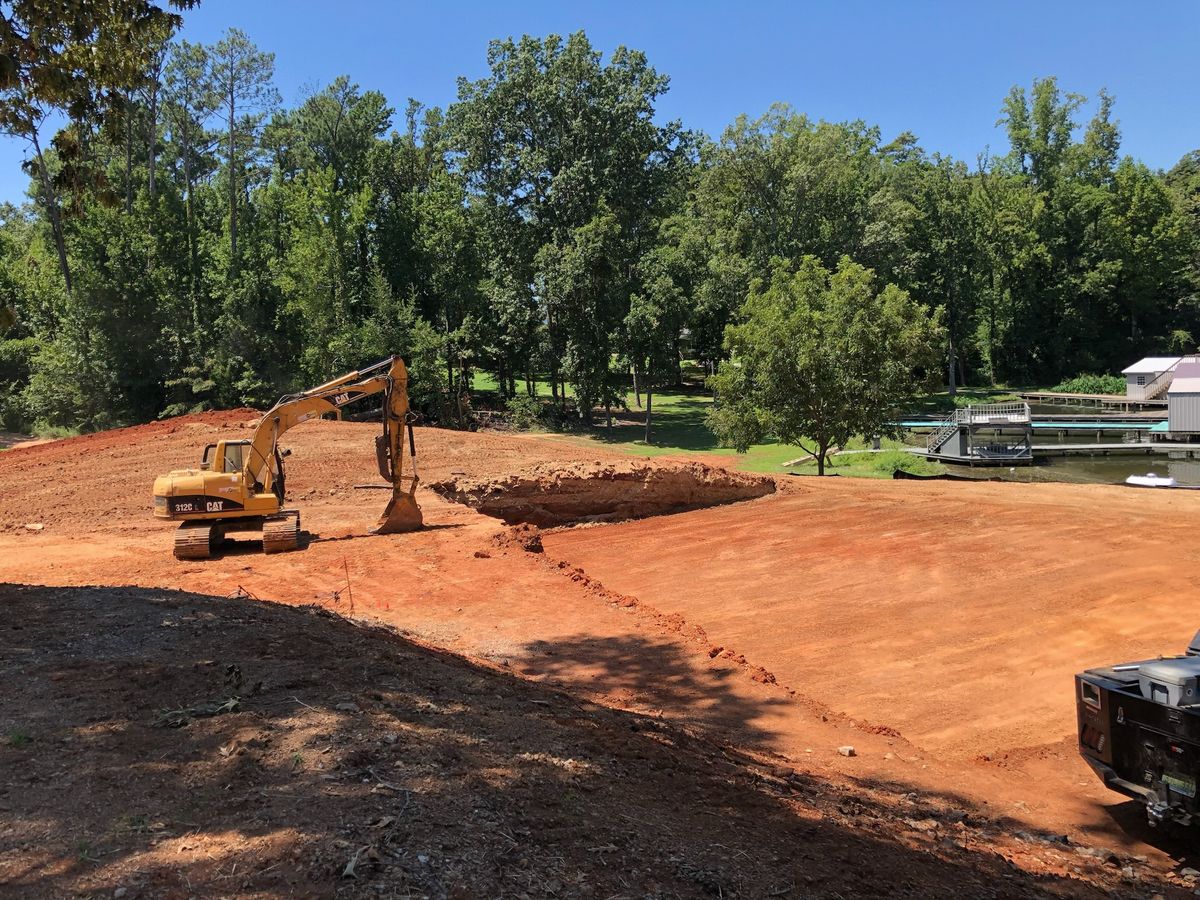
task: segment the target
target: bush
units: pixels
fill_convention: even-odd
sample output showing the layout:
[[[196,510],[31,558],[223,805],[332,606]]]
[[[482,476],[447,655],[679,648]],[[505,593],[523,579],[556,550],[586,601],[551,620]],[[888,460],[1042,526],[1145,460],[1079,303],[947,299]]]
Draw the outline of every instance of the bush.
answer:
[[[519,430],[527,430],[538,424],[541,411],[541,404],[537,398],[522,394],[518,394],[507,401],[506,406],[511,426]]]
[[[1126,390],[1126,382],[1123,376],[1117,375],[1104,375],[1082,374],[1057,385],[1051,389],[1056,392],[1090,394],[1124,394]]]
[[[39,425],[33,429],[33,434],[35,438],[62,439],[78,436],[81,433],[79,429],[65,426]]]
[[[38,341],[33,338],[0,340],[0,429],[21,432],[27,431],[31,423],[26,404],[22,392],[31,377],[32,361],[38,350]]]
[[[922,475],[931,475],[944,471],[943,467],[937,462],[928,460],[917,455],[903,450],[887,450],[869,455],[869,468],[886,476],[891,476],[895,471],[900,470],[913,474]]]

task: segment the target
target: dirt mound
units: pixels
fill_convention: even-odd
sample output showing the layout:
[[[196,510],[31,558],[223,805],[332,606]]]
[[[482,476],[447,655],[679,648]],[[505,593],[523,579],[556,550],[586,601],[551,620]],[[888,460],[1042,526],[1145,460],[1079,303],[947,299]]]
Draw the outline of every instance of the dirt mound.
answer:
[[[0,531],[21,531],[26,523],[43,523],[58,536],[104,529],[127,529],[133,523],[152,523],[150,490],[155,476],[171,470],[198,465],[204,445],[224,438],[245,439],[261,414],[250,408],[199,413],[0,452]],[[289,431],[281,442],[295,453],[288,460],[288,488],[302,513],[354,500],[372,507],[371,514],[376,518],[382,506],[378,496],[355,493],[353,485],[379,480],[374,441],[381,428],[380,424],[313,420]],[[466,474],[476,478],[498,477],[549,461],[576,462],[581,450],[570,444],[531,436],[464,432],[418,427],[415,432],[422,483]],[[605,450],[590,450],[591,459],[604,458]]]
[[[20,897],[474,897],[478,896],[847,897],[887,894],[957,897],[1097,896],[1101,889],[1072,877],[1024,872],[937,806],[894,809],[865,792],[760,761],[656,719],[587,704],[551,688],[317,610],[156,589],[37,588],[0,585],[8,626],[0,634],[0,676],[9,687],[0,717],[0,885]],[[1145,897],[1159,883],[1127,892],[1098,860],[1079,860],[1100,885]]]
[[[738,473],[694,463],[667,464],[628,461],[540,465],[527,472],[493,479],[457,478],[429,485],[444,498],[466,505],[511,524],[527,523],[543,527],[590,522],[608,522],[684,511],[757,498],[775,492],[775,482],[768,477]]]
[[[532,553],[540,553],[544,552],[541,533],[537,526],[526,523],[522,523],[505,530],[494,536],[492,540],[492,546],[500,550],[517,549]]]
[[[234,429],[248,427],[256,422],[263,413],[252,408],[244,407],[227,410],[212,410],[169,418],[144,424],[112,429],[60,439],[22,441],[12,446],[8,452],[15,456],[24,453],[67,452],[78,450],[106,449],[124,444],[134,440],[141,440],[175,434],[183,430],[201,427],[213,427],[223,429]]]

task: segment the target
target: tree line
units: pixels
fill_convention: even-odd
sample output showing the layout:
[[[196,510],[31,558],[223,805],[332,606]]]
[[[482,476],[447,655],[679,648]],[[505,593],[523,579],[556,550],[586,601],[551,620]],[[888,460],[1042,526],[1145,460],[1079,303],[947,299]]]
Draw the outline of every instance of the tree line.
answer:
[[[0,62],[0,127],[30,141],[28,201],[0,208],[0,426],[17,431],[49,426],[95,429],[212,407],[267,406],[280,395],[397,351],[411,364],[414,402],[429,418],[467,425],[476,373],[489,373],[503,400],[517,403],[548,383],[547,415],[584,422],[623,404],[631,387],[640,399],[679,381],[683,358],[714,374],[744,346],[753,309],[774,309],[787,328],[762,331],[763,341],[804,324],[789,313],[806,284],[854,284],[883,300],[893,330],[918,313],[937,323],[929,364],[952,384],[1050,384],[1069,375],[1118,369],[1142,353],[1193,350],[1200,323],[1200,150],[1163,173],[1122,154],[1113,98],[1102,90],[1091,105],[1047,77],[998,100],[1008,151],[963,162],[928,150],[909,132],[887,139],[867,122],[817,122],[784,105],[737,119],[715,138],[655,116],[669,82],[640,51],[619,47],[605,57],[582,33],[492,41],[485,78],[458,80],[457,100],[444,110],[409,101],[398,112],[382,94],[341,77],[285,108],[273,83],[273,56],[235,29],[210,46],[177,39],[178,17],[164,15],[138,31],[99,96],[37,90],[39,73]],[[54,110],[66,123],[46,146],[39,129]],[[740,377],[729,371],[713,383],[734,389]],[[861,327],[859,344],[887,338]]]

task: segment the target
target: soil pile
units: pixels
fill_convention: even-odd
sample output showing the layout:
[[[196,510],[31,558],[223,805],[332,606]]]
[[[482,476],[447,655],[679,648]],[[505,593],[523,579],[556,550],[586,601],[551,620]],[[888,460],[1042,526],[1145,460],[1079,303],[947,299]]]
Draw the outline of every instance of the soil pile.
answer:
[[[732,472],[695,463],[670,464],[621,461],[540,465],[527,472],[494,479],[456,478],[431,484],[430,488],[445,498],[466,505],[511,524],[526,523],[544,527],[591,522],[607,522],[673,513],[758,498],[775,492],[775,483],[769,477]]]
[[[537,526],[526,523],[522,523],[511,527],[493,537],[492,546],[500,550],[517,549],[531,553],[543,553],[544,549],[540,530]]]
[[[1104,887],[1128,894],[1100,862],[1081,861],[1096,882],[1022,871],[979,839],[974,826],[931,805],[897,812],[866,794],[770,765],[656,719],[599,707],[505,672],[420,646],[386,630],[360,626],[322,610],[154,589],[37,588],[0,586],[7,622],[0,634],[0,677],[9,687],[0,719],[0,881],[16,896],[200,897],[565,896],[726,897],[899,895],[960,897],[1097,896]]]

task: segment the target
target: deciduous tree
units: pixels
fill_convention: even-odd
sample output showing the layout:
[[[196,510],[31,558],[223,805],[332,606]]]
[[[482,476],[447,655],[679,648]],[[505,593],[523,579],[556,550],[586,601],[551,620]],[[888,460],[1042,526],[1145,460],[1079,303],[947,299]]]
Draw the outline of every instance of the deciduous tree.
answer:
[[[945,334],[940,311],[931,312],[894,285],[876,286],[874,273],[844,257],[832,274],[813,256],[805,256],[795,268],[777,259],[768,278],[754,281],[742,311],[743,321],[727,329],[726,342],[730,356],[711,381],[719,402],[708,421],[718,436],[741,452],[769,437],[806,448],[817,459],[818,473],[823,475],[829,448],[844,445],[853,435],[873,436],[887,433],[901,403],[927,386],[937,364]]]

